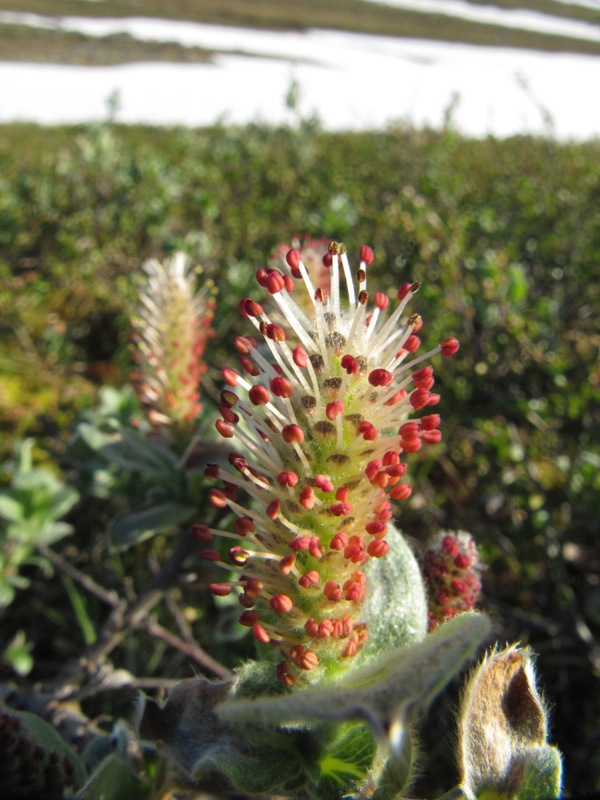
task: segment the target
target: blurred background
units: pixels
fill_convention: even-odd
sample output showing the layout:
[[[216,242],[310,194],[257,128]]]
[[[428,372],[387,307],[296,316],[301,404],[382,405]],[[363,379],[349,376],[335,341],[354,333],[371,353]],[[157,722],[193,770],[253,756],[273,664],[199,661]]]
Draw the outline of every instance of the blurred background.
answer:
[[[223,364],[237,360],[232,338],[249,333],[237,313],[237,300],[254,292],[254,275],[279,245],[297,235],[345,241],[354,264],[361,243],[375,248],[370,284],[391,292],[404,280],[424,282],[413,304],[424,317],[423,342],[456,335],[463,346],[456,357],[435,369],[441,392],[444,440],[412,461],[413,494],[397,519],[417,550],[439,529],[464,529],[474,534],[486,566],[480,607],[491,614],[498,641],[529,643],[537,653],[541,683],[552,710],[552,738],[564,753],[567,795],[600,790],[600,564],[598,511],[600,500],[600,117],[592,88],[600,84],[600,4],[551,0],[411,0],[383,3],[349,0],[290,4],[285,0],[169,0],[1,0],[0,9],[0,564],[0,675],[3,685],[24,686],[51,679],[101,638],[115,595],[134,604],[172,553],[174,533],[163,519],[143,527],[135,513],[169,502],[187,509],[191,521],[202,521],[207,501],[200,471],[169,487],[121,453],[112,463],[91,433],[140,429],[143,411],[131,387],[130,335],[144,279],[143,261],[182,250],[201,266],[197,282],[215,297],[214,336],[203,358],[200,462],[219,448],[215,428]],[[138,627],[111,650],[112,662],[149,686],[191,674],[190,655],[180,643],[196,644],[229,669],[253,651],[250,641],[216,623],[217,609],[206,588],[216,575],[190,551],[164,604],[153,609],[154,629]],[[447,736],[422,731],[436,765],[422,794],[448,790],[454,783],[452,696],[441,699],[433,714],[446,713]],[[130,703],[107,693],[87,698],[85,713],[98,718]]]

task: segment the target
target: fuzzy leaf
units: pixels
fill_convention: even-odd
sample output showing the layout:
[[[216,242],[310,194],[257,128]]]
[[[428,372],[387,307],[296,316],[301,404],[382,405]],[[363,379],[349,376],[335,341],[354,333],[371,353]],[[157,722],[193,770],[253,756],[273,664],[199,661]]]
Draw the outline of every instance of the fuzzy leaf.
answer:
[[[459,723],[459,758],[463,789],[471,796],[499,795],[505,798],[521,798],[523,791],[528,800],[547,800],[560,794],[561,767],[559,752],[546,745],[547,733],[547,711],[537,690],[531,652],[527,649],[511,647],[503,651],[490,654],[477,668],[469,680],[462,700]]]
[[[526,765],[523,778],[520,783],[518,791],[518,800],[554,800],[561,796],[562,774],[562,759],[557,747],[547,746],[530,752]]]
[[[368,626],[369,637],[360,657],[360,663],[375,655],[408,643],[424,639],[427,633],[428,616],[427,611],[427,600],[419,566],[415,557],[402,534],[389,525],[386,540],[391,548],[384,559],[370,559],[365,568],[369,590],[362,608],[362,614]]]
[[[178,461],[176,456],[164,447],[147,439],[133,432],[125,430],[117,434],[106,434],[83,422],[78,428],[78,432],[87,445],[96,451],[106,460],[126,469],[140,472],[156,478],[170,481],[178,469]]]
[[[228,699],[217,707],[218,716],[226,722],[273,725],[294,723],[361,721],[367,722],[377,736],[393,735],[392,746],[401,749],[403,727],[420,714],[435,696],[475,653],[476,649],[489,630],[487,618],[479,614],[469,613],[461,615],[441,626],[422,641],[383,654],[378,658],[371,658],[366,666],[346,674],[343,680],[327,687],[302,689],[288,695],[250,699]]]
[[[171,529],[179,524],[190,520],[197,513],[197,509],[174,502],[168,502],[153,506],[147,509],[122,516],[115,520],[109,527],[109,536],[114,546],[119,549],[125,549],[148,539],[160,531]]]
[[[161,751],[165,757],[175,762],[191,781],[200,783],[216,772],[226,775],[237,788],[246,792],[258,793],[303,783],[305,779],[301,740],[305,734],[281,731],[273,728],[269,731],[254,729],[249,733],[247,728],[232,727],[220,721],[214,712],[214,705],[225,698],[231,689],[231,684],[218,684],[199,679],[183,681],[175,686],[165,704],[161,706],[150,700],[145,700],[139,724],[139,734],[142,739],[161,742]]]

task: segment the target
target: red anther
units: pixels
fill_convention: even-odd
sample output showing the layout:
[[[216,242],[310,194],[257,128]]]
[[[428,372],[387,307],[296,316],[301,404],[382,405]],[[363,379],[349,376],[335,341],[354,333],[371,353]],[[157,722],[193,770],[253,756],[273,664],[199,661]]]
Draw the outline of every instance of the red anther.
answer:
[[[340,502],[332,504],[329,508],[329,511],[335,516],[347,516],[351,512],[352,508],[352,504],[348,503],[343,503]]]
[[[311,570],[306,573],[299,578],[298,582],[300,586],[306,589],[316,586],[320,582],[320,577],[319,572],[315,570]]]
[[[278,376],[283,376],[283,372],[282,368],[279,364],[275,363],[272,363],[271,365],[273,369]]]
[[[259,303],[255,301],[250,298],[245,298],[247,299],[242,300],[243,306],[243,310],[246,316],[255,317],[259,317],[263,315],[264,311],[262,307]]]
[[[317,667],[319,663],[318,655],[312,651],[306,651],[298,663],[299,667],[304,670],[309,671]]]
[[[402,389],[397,392],[384,403],[387,406],[392,406],[396,404],[405,398],[407,394],[406,390]]]
[[[407,439],[418,436],[419,432],[419,422],[404,422],[400,427],[398,431],[399,434],[402,438]]]
[[[333,420],[342,415],[344,411],[344,402],[337,400],[327,404],[326,409],[326,415],[329,420]]]
[[[404,344],[403,348],[410,353],[415,353],[418,349],[421,343],[421,341],[419,337],[413,334],[414,335],[409,336]]]
[[[323,593],[328,600],[334,602],[338,601],[342,595],[342,590],[339,584],[332,580],[326,582]]]
[[[424,416],[420,419],[420,425],[422,429],[427,431],[435,429],[439,427],[441,420],[440,414],[432,414]]]
[[[359,371],[359,364],[356,358],[351,355],[347,354],[342,357],[341,362],[341,367],[346,370],[347,374],[357,374]]]
[[[283,438],[285,442],[289,444],[294,443],[301,443],[304,439],[304,433],[302,429],[299,425],[295,424],[291,424],[284,427],[281,432]]]
[[[238,471],[242,472],[248,469],[249,466],[245,458],[240,454],[236,452],[232,452],[228,454],[228,460],[231,465],[235,467]]]
[[[233,526],[235,531],[239,534],[243,536],[247,535],[248,533],[252,533],[255,529],[255,525],[253,521],[250,517],[245,516],[237,519],[233,522]]]
[[[338,551],[343,550],[347,546],[349,537],[347,533],[343,532],[338,532],[332,539],[330,543],[330,549]]]
[[[237,385],[239,377],[238,373],[231,368],[227,367],[222,370],[222,378],[228,385],[235,386]]]
[[[317,474],[314,480],[315,486],[324,492],[329,493],[334,491],[334,485],[329,476],[322,474]]]
[[[459,347],[459,341],[455,338],[445,338],[440,341],[441,355],[445,357],[452,356],[458,351]]]
[[[216,596],[222,597],[227,596],[232,592],[232,585],[225,583],[211,583],[209,587],[210,592]]]
[[[412,490],[410,486],[406,484],[398,484],[390,489],[389,493],[391,498],[397,501],[402,501],[407,499],[412,495]]]
[[[269,323],[266,327],[264,334],[267,338],[277,342],[284,341],[286,340],[286,333],[282,327],[273,323]]]
[[[221,554],[217,550],[211,549],[201,549],[198,555],[201,559],[213,562],[218,562],[221,558]]]
[[[234,435],[234,429],[232,425],[218,418],[215,423],[215,427],[219,434],[225,438],[232,438]]]
[[[259,579],[253,578],[247,578],[245,582],[244,591],[247,596],[256,599],[262,591],[265,585]]]
[[[254,349],[258,346],[256,340],[250,337],[239,336],[235,338],[234,343],[235,348],[243,355],[247,355]]]
[[[322,639],[329,638],[332,634],[334,627],[330,619],[324,619],[318,626],[316,635]]]
[[[371,480],[372,485],[377,486],[383,489],[389,485],[390,481],[390,477],[387,473],[382,471],[377,474],[374,479]]]
[[[327,267],[325,268],[330,268],[332,265],[333,261],[331,253],[325,253],[325,254],[322,259],[323,266]]]
[[[403,283],[398,289],[397,294],[397,298],[400,302],[411,292],[411,288],[412,284],[408,283]]]
[[[293,685],[296,680],[295,676],[291,674],[290,670],[292,666],[289,661],[282,661],[277,665],[276,670],[276,676],[278,681],[283,685],[289,687]]]
[[[301,262],[301,255],[299,249],[290,249],[286,255],[286,261],[289,267],[293,269],[298,269]]]
[[[391,506],[389,500],[386,499],[377,505],[373,510],[375,516],[385,521],[387,520],[383,518],[390,512]]]
[[[252,631],[255,637],[260,643],[265,644],[269,643],[271,640],[270,634],[260,625],[256,622],[252,627]]]
[[[371,385],[376,387],[381,386],[385,387],[391,385],[394,379],[393,374],[387,370],[382,368],[376,368],[369,373],[368,380]]]
[[[225,405],[221,405],[219,408],[219,411],[222,415],[224,423],[225,422],[232,425],[236,424],[239,420],[239,416],[229,407]]]
[[[262,384],[258,384],[251,387],[248,393],[248,396],[252,404],[256,406],[265,405],[270,402],[270,395],[267,389]]]
[[[271,270],[267,276],[266,281],[264,285],[270,294],[275,294],[281,291],[285,288],[285,283],[284,276],[278,270]]]
[[[240,364],[243,370],[251,376],[255,377],[261,374],[259,367],[247,356],[240,356]]]
[[[295,472],[291,471],[283,471],[278,474],[277,479],[276,479],[280,486],[285,487],[294,487],[298,483],[299,477]]]
[[[331,634],[332,638],[340,638],[342,635],[342,624],[340,620],[336,618],[332,617],[330,620],[332,624],[333,629]]]
[[[352,628],[352,622],[348,616],[344,616],[341,620],[342,628],[342,636],[347,636],[351,634]],[[361,575],[364,581],[364,575],[361,573],[354,573],[354,575]]]
[[[354,639],[350,639],[346,644],[344,648],[341,653],[341,658],[346,658],[353,657],[358,651],[358,644]]]
[[[347,502],[349,495],[349,491],[347,487],[339,487],[335,494],[336,500],[343,502]]]
[[[367,465],[365,469],[365,474],[367,478],[371,481],[375,480],[376,477],[382,464],[381,460],[371,460]]]
[[[441,398],[441,395],[437,393],[431,393],[430,396],[429,400],[427,404],[428,406],[432,406],[436,405],[440,402]]]
[[[453,579],[451,582],[451,588],[453,592],[459,595],[464,595],[467,591],[467,587],[464,581],[457,579]]]
[[[443,537],[441,544],[443,549],[448,555],[452,556],[456,555],[459,551],[459,544],[457,540],[454,536],[448,534]]]
[[[245,566],[249,559],[249,553],[240,546],[236,545],[229,550],[228,556],[231,563],[238,566]]]
[[[473,559],[468,555],[464,553],[459,552],[454,558],[454,563],[457,568],[462,569],[468,569],[472,565]]]
[[[278,613],[288,613],[292,610],[293,606],[293,602],[290,597],[284,594],[279,594],[272,597],[269,604],[272,609]]]
[[[382,461],[382,466],[387,467],[397,465],[400,463],[400,459],[398,453],[392,450],[385,451]]]
[[[367,533],[373,536],[380,537],[387,532],[387,525],[383,522],[379,520],[374,520],[366,524],[365,529]]]
[[[308,550],[309,554],[316,559],[319,559],[323,557],[323,552],[320,540],[318,536],[312,536],[309,543]]]
[[[277,499],[273,499],[268,505],[266,509],[266,514],[271,520],[275,520],[279,515],[281,507],[281,502]]]
[[[398,464],[386,467],[386,472],[390,477],[395,482],[406,473],[407,466],[404,462],[403,464]]]
[[[427,430],[423,431],[421,435],[421,439],[424,443],[429,444],[436,444],[440,442],[442,438],[442,431],[435,429],[433,430]]]
[[[434,385],[433,372],[433,368],[430,366],[426,366],[414,372],[413,372],[411,377],[416,388],[430,389]]]
[[[371,247],[362,244],[359,251],[359,255],[360,261],[365,263],[368,267],[373,261],[374,257],[374,253]]]
[[[363,437],[367,441],[372,441],[378,438],[378,432],[376,427],[371,423],[365,420],[361,420],[358,426],[358,431]]]
[[[301,347],[299,346],[294,349],[292,354],[294,362],[298,367],[302,368],[306,368],[309,362],[309,358],[307,352]]]
[[[366,581],[365,576],[359,572],[355,572],[352,577],[343,584],[344,597],[347,601],[357,603],[361,602],[364,598]]]
[[[312,510],[315,504],[315,493],[312,487],[308,486],[303,488],[300,492],[298,501],[302,506],[308,510]]]
[[[240,624],[250,628],[254,626],[259,620],[260,616],[259,612],[255,610],[246,610],[240,615],[239,620]]]
[[[261,287],[265,288],[268,276],[267,272],[264,268],[260,268],[256,271],[255,276],[257,281]]]
[[[289,275],[284,275],[284,284],[285,288],[288,292],[292,292],[294,288],[294,282],[291,276]]]
[[[410,402],[412,406],[415,410],[419,410],[427,406],[431,397],[431,393],[426,389],[418,388],[412,392],[409,398]]]
[[[214,535],[208,526],[201,523],[192,525],[192,532],[195,538],[200,541],[205,542],[212,541]]]
[[[385,556],[389,550],[389,545],[385,540],[381,539],[373,539],[369,544],[367,548],[367,552],[371,557],[376,558],[381,558]]]
[[[251,597],[244,592],[238,596],[238,601],[243,607],[248,609],[253,607],[256,602],[256,597]]]
[[[374,305],[382,311],[385,311],[389,305],[389,298],[385,293],[381,292],[376,292],[374,296]]]
[[[212,505],[218,508],[222,509],[227,507],[227,498],[224,492],[220,490],[212,487],[209,491],[209,500]]]
[[[364,545],[360,537],[356,536],[351,536],[347,545],[344,549],[344,557],[354,563],[360,563],[365,559],[364,549]]]
[[[237,404],[239,400],[238,396],[233,392],[229,390],[222,390],[220,397],[221,405],[231,408]]]
[[[292,384],[286,378],[280,377],[275,377],[270,382],[270,388],[274,395],[283,398],[288,398],[292,396],[293,390]]]
[[[282,558],[279,562],[279,569],[282,574],[287,575],[289,574],[295,565],[296,557],[293,553],[291,553]]]
[[[313,638],[319,636],[319,624],[315,619],[309,618],[306,622],[304,626],[305,631],[309,637]]]
[[[296,552],[303,550],[308,550],[311,541],[311,537],[305,534],[297,537],[291,540],[288,544],[289,547]]]

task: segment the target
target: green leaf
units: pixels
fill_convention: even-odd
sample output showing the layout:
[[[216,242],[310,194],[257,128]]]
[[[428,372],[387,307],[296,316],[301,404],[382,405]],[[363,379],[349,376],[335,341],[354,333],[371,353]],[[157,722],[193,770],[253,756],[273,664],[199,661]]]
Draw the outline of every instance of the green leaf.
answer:
[[[89,646],[95,642],[97,637],[94,625],[87,611],[84,598],[75,585],[71,578],[66,575],[62,575],[62,580],[72,605],[84,637],[85,644]]]
[[[131,513],[121,517],[111,523],[109,527],[109,535],[114,546],[119,549],[125,549],[148,539],[162,531],[169,530],[180,524],[190,520],[197,514],[197,508],[186,506],[173,502],[168,502],[140,511]]]
[[[375,751],[375,742],[370,730],[365,724],[345,723],[333,727],[334,736],[324,747],[318,759],[319,780],[316,786],[316,796],[322,800],[334,800],[354,794],[359,786],[364,783],[370,769]]]
[[[24,676],[30,673],[34,662],[31,653],[34,644],[27,642],[24,631],[19,631],[7,646],[2,654],[2,660],[10,665],[19,675]]]
[[[23,518],[24,512],[24,508],[22,504],[12,496],[8,490],[0,490],[0,516],[6,520],[12,522],[20,522]]]
[[[124,431],[117,435],[110,437],[109,441],[102,446],[99,452],[107,461],[112,462],[123,468],[140,472],[161,480],[172,481],[173,475],[179,472],[177,457],[166,448],[129,431]]]
[[[49,752],[54,752],[63,757],[67,758],[72,765],[74,770],[75,785],[79,785],[85,780],[85,770],[82,760],[53,727],[43,719],[35,714],[26,711],[20,712],[11,709],[10,713],[18,718],[29,734],[39,741],[45,750]]]
[[[546,746],[529,753],[523,778],[518,788],[518,800],[554,800],[561,796],[562,776],[562,760],[561,755],[557,748],[550,746]]]
[[[103,760],[84,788],[77,796],[78,800],[144,800],[150,796],[151,790],[150,784],[135,774],[126,760],[115,754],[111,754]]]

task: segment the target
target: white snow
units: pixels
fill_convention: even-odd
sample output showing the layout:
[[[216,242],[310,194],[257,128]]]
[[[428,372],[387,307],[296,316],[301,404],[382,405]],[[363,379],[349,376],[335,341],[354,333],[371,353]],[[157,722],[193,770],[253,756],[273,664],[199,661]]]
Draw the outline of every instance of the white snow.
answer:
[[[220,118],[225,122],[242,123],[253,120],[274,124],[293,121],[298,117],[286,108],[284,99],[293,79],[300,87],[299,115],[317,114],[327,129],[376,129],[397,121],[439,127],[452,103],[452,124],[460,131],[473,136],[543,133],[562,139],[583,139],[600,136],[600,117],[592,88],[600,85],[600,57],[487,47],[319,30],[280,33],[163,20],[62,18],[58,20],[27,15],[27,24],[63,27],[97,36],[126,31],[140,39],[174,41],[226,52],[209,64],[140,63],[110,67],[88,67],[0,62],[0,121],[27,120],[46,124],[82,122],[106,118],[108,96],[117,91],[120,99],[117,120],[128,123],[208,125]],[[8,15],[0,12],[0,21],[23,21],[23,15]],[[443,0],[449,5],[467,5],[457,0]]]

